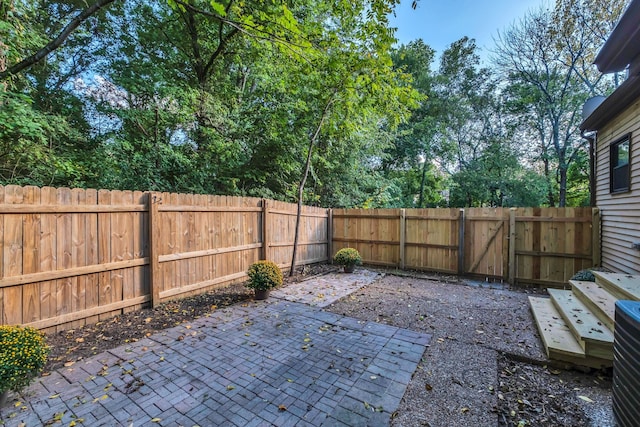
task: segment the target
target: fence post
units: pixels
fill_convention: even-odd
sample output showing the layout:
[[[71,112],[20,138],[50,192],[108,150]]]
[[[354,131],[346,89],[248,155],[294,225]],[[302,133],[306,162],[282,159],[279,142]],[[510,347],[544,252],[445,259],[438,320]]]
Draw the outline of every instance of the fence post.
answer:
[[[400,209],[400,251],[399,255],[400,259],[400,269],[403,270],[405,269],[405,255],[406,233],[406,213],[405,209]]]
[[[327,252],[328,262],[333,265],[333,212],[331,208],[327,209],[328,214],[327,221],[327,238],[328,242],[327,247]]]
[[[261,217],[262,225],[262,247],[261,260],[268,260],[268,254],[269,256],[268,250],[269,246],[268,241],[268,202],[266,199],[262,199],[262,219]]]
[[[597,208],[593,208],[592,211],[592,260],[593,266],[599,267],[601,264],[601,221],[600,210]]]
[[[509,240],[508,249],[509,247],[508,256],[508,281],[511,285],[515,285],[516,273],[516,208],[510,208],[509,215]]]
[[[159,255],[159,251],[157,246],[160,239],[160,229],[159,212],[158,208],[162,201],[163,200],[154,193],[148,193],[148,204],[149,226],[148,234],[149,238],[149,272],[150,270],[149,279],[150,283],[149,284],[151,295],[152,307],[156,307],[160,301],[160,291],[158,283],[158,279],[160,275]]]
[[[459,209],[459,228],[458,251],[458,275],[462,276],[465,272],[464,263],[465,241],[464,235],[465,233],[465,213],[464,209]]]

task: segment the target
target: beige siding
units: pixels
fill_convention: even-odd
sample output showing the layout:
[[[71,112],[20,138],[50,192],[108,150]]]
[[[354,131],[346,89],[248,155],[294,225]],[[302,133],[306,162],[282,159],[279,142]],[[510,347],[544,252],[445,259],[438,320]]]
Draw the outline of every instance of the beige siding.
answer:
[[[640,251],[631,248],[632,244],[640,242],[640,98],[627,109],[599,131],[597,137],[596,170],[596,195],[597,205],[601,209],[602,229],[602,262],[603,266],[619,272],[636,274],[640,274]],[[609,171],[609,150],[610,144],[631,132],[631,191],[614,195],[610,194]]]

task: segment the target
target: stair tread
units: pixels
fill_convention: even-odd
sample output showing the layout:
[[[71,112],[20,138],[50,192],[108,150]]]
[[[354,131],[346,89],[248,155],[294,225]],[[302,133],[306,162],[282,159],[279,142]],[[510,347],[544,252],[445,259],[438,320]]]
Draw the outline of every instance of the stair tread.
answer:
[[[596,282],[606,287],[610,286],[614,288],[614,290],[624,295],[624,299],[640,301],[640,276],[621,273],[610,273],[593,271],[593,273],[596,278]]]
[[[556,305],[556,307],[571,330],[576,332],[578,338],[585,341],[613,344],[614,335],[604,324],[572,291],[553,289],[548,289],[549,294]]]
[[[609,328],[611,329],[615,322],[615,304],[618,299],[604,288],[604,287],[594,282],[584,281],[579,281],[571,280],[570,283],[575,294],[579,296],[585,303],[584,298],[588,298],[594,306],[596,306],[608,319],[603,319]]]
[[[574,336],[549,298],[535,297],[529,297],[531,307],[544,345],[546,349],[548,357],[553,358],[554,353],[575,358],[586,358],[584,350]]]

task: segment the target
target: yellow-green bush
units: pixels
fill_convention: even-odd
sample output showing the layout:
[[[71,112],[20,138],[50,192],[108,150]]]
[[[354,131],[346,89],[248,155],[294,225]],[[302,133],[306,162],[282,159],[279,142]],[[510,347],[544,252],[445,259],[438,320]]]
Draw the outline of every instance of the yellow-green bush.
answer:
[[[335,263],[344,266],[348,266],[357,265],[361,264],[361,257],[359,253],[356,249],[352,248],[341,248],[335,255],[333,259]]]
[[[3,325],[0,329],[0,393],[10,390],[18,391],[27,386],[44,368],[49,350],[46,344],[44,335],[39,331],[30,327],[13,326]]]
[[[283,281],[283,274],[279,267],[274,262],[263,260],[255,262],[251,265],[247,273],[249,277],[249,281],[244,285],[249,288],[259,290],[268,290],[282,285]]]

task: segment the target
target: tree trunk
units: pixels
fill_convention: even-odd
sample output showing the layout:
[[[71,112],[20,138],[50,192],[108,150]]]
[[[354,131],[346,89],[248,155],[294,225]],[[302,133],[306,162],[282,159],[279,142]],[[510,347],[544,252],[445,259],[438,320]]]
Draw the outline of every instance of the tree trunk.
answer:
[[[567,169],[560,166],[559,171],[559,194],[558,207],[565,207],[566,205],[567,180]]]
[[[316,129],[309,142],[307,157],[302,177],[298,187],[298,195],[296,221],[294,239],[292,259],[289,274],[289,276],[293,276],[295,272],[295,267],[297,259],[297,253],[299,237],[299,231],[303,198],[304,187],[311,167],[312,154],[313,148],[317,140],[324,122],[328,114],[330,106],[333,102],[334,93],[328,100]]]
[[[427,163],[426,158],[423,164],[421,181],[419,197],[418,208],[423,208],[424,198],[424,192],[426,177],[426,173]]]

